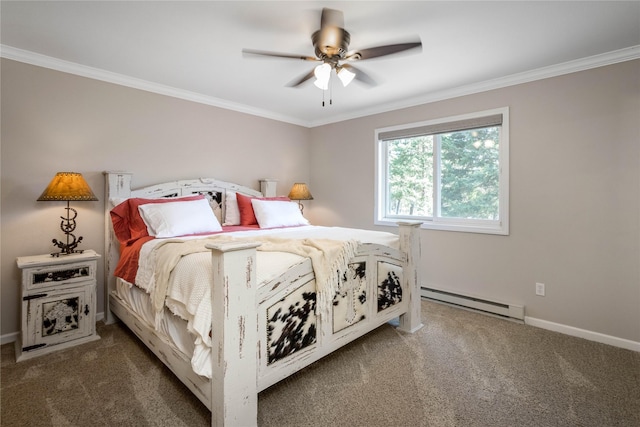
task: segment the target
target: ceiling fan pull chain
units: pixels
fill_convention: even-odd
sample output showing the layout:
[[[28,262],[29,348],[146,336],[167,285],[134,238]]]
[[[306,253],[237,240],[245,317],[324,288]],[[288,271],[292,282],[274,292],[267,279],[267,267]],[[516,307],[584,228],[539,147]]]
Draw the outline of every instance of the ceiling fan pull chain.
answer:
[[[329,87],[329,96],[330,94],[329,104],[332,105],[332,94],[333,80],[330,74]]]

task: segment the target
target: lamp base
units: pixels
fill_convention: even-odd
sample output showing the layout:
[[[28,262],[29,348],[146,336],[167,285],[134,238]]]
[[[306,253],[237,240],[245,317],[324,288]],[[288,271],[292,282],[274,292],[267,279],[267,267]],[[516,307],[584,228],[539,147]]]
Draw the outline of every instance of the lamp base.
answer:
[[[65,243],[56,239],[52,239],[53,246],[60,248],[60,252],[51,253],[51,257],[58,257],[61,255],[69,255],[77,253],[81,253],[85,250],[81,249],[75,249],[82,241],[83,237],[81,236],[76,240],[75,236],[69,232],[67,235],[67,243]],[[69,243],[69,236],[73,237],[72,243]]]
[[[76,253],[81,253],[84,251],[76,249],[81,242],[83,238],[81,235],[78,239],[72,232],[76,229],[76,223],[75,219],[77,216],[77,211],[69,206],[69,201],[67,201],[66,213],[66,217],[60,217],[62,220],[60,224],[60,228],[64,233],[66,237],[66,243],[53,238],[52,241],[53,245],[60,248],[60,252],[51,254],[51,256],[56,257],[63,255],[70,255]],[[71,212],[73,212],[73,216],[71,216]]]

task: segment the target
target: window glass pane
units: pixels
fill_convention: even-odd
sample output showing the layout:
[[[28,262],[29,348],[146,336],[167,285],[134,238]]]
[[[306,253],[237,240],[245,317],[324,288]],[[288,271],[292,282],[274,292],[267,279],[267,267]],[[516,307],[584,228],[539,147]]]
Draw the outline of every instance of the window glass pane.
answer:
[[[433,136],[421,136],[387,141],[388,171],[388,182],[387,215],[394,216],[410,216],[431,217],[433,213]]]
[[[444,218],[456,218],[494,220],[499,220],[499,153],[500,127],[490,127],[440,134],[440,186],[440,215]]]

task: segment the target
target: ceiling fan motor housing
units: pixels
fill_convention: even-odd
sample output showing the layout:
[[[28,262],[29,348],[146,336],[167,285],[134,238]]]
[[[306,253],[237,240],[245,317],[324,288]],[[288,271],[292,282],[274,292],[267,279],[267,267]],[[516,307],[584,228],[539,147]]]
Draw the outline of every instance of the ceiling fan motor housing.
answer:
[[[340,59],[344,58],[347,52],[350,41],[350,34],[342,28],[336,27],[326,27],[314,32],[312,36],[312,42],[315,49],[315,53],[317,57],[324,60],[325,59],[335,58]]]

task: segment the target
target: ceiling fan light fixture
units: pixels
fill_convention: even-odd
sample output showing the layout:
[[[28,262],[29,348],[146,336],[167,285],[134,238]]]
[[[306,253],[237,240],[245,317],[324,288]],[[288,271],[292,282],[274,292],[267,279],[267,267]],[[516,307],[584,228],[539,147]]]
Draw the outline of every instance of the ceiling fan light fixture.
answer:
[[[315,86],[322,90],[328,90],[328,81],[322,81],[318,79],[314,82],[314,84]]]
[[[326,63],[323,63],[315,68],[314,73],[316,80],[314,83],[314,85],[323,90],[327,90],[330,78],[331,71],[332,69],[330,65]]]
[[[340,67],[340,68],[336,70],[337,74],[343,85],[345,87],[353,80],[356,74],[347,69],[343,67]]]

